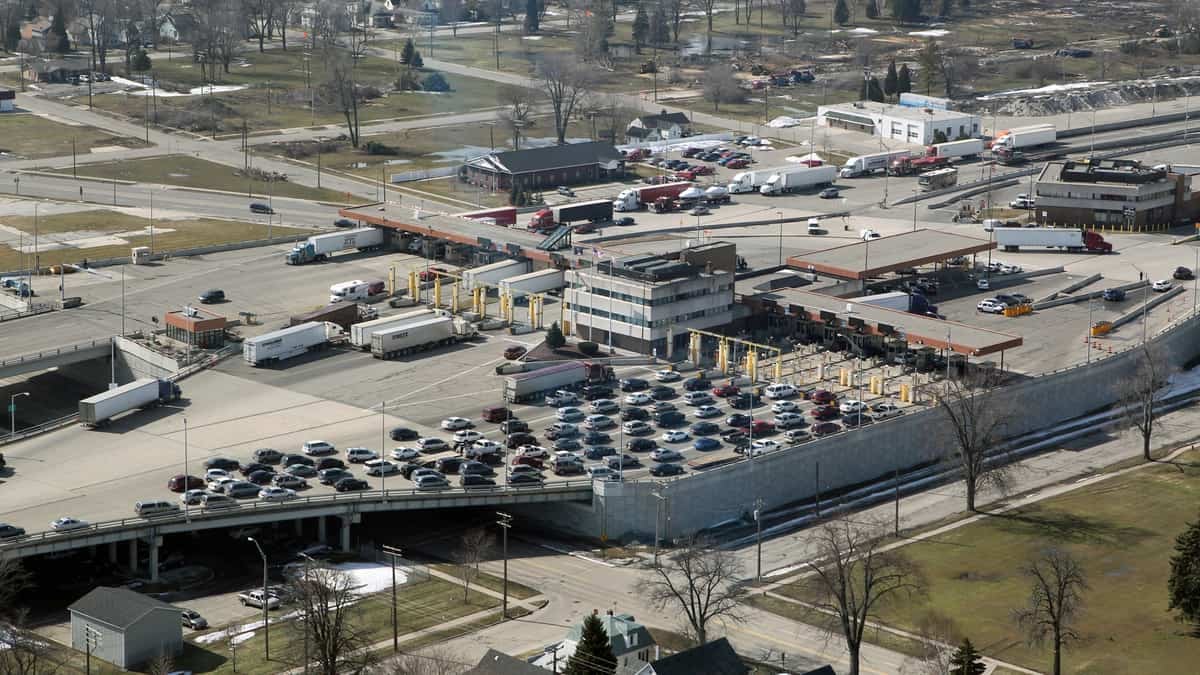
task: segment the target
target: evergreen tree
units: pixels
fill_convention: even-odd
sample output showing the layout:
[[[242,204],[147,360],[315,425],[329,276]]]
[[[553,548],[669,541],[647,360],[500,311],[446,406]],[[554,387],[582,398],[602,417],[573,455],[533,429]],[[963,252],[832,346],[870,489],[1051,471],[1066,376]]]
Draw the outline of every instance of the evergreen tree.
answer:
[[[539,21],[539,0],[526,0],[526,6],[524,18],[524,29],[526,33],[534,33],[538,32],[540,28]]]
[[[66,31],[64,12],[60,10],[55,12],[50,28],[50,38],[48,41],[50,47],[55,53],[64,54],[71,51],[71,47],[70,40]]]
[[[915,20],[920,16],[921,10],[921,0],[891,0],[892,17],[902,22],[910,22]]]
[[[19,22],[13,20],[9,25],[6,33],[4,37],[4,46],[7,51],[12,52],[17,50],[21,39],[20,26]]]
[[[1176,538],[1175,553],[1170,560],[1171,571],[1168,581],[1169,609],[1177,611],[1177,620],[1200,626],[1200,519],[1188,525],[1187,529]]]
[[[960,7],[965,10],[970,8],[971,5],[970,0],[960,0]]]
[[[419,52],[415,48],[409,62],[409,65],[414,68],[419,69],[423,68],[423,60]]]
[[[907,64],[902,64],[899,69],[898,73],[896,95],[911,92],[911,74]]]
[[[635,50],[640,55],[642,47],[646,42],[649,36],[649,18],[646,12],[644,3],[639,3],[632,27],[632,36],[635,43]]]
[[[894,58],[889,64],[885,79],[883,86],[884,93],[889,97],[898,96],[898,75]]]
[[[138,72],[144,72],[151,69],[151,59],[145,49],[139,49],[131,61],[131,68]]]
[[[872,76],[868,82],[867,95],[867,99],[876,102],[884,102],[886,99],[883,91],[877,78]]]
[[[402,48],[400,56],[400,62],[403,64],[409,64],[416,50],[413,42],[411,38],[408,38],[405,42]]]
[[[510,189],[509,198],[509,204],[515,206],[519,206],[520,198],[521,194],[519,189],[516,183],[514,182]]]
[[[846,0],[837,0],[834,10],[834,21],[839,25],[844,25],[848,23],[850,19],[850,12]]]
[[[553,349],[560,348],[566,344],[566,339],[558,323],[554,322],[547,331],[545,340],[547,345]],[[586,623],[585,621],[584,638],[586,641]],[[601,625],[601,631],[603,634],[603,628]],[[605,638],[605,644],[607,644],[607,638]],[[579,646],[582,646],[582,641]]]
[[[968,638],[964,638],[962,643],[951,657],[949,675],[982,675],[986,669],[980,655]]]
[[[593,614],[586,617],[583,623],[581,638],[576,647],[575,652],[568,660],[564,673],[568,675],[612,675],[616,670],[616,659],[612,651],[608,636],[598,615]],[[553,324],[551,330],[555,329],[558,324]]]

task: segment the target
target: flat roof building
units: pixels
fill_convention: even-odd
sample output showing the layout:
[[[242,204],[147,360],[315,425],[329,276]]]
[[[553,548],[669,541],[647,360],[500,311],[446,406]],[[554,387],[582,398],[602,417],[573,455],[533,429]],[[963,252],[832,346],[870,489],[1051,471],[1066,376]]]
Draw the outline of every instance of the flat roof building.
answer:
[[[823,126],[853,130],[892,140],[919,145],[928,145],[938,142],[939,131],[949,141],[980,136],[980,116],[958,111],[915,107],[865,101],[817,107],[818,123]]]
[[[225,317],[197,307],[187,306],[182,310],[166,312],[164,316],[167,337],[189,346],[202,349],[219,348],[223,346],[227,321]]]
[[[1049,225],[1107,227],[1142,230],[1171,225],[1178,219],[1193,216],[1195,200],[1191,188],[1193,176],[1183,173],[1173,173],[1166,167],[1149,167],[1135,160],[1093,160],[1081,162],[1073,161],[1050,162],[1045,165],[1035,184],[1035,206],[1039,222]]]

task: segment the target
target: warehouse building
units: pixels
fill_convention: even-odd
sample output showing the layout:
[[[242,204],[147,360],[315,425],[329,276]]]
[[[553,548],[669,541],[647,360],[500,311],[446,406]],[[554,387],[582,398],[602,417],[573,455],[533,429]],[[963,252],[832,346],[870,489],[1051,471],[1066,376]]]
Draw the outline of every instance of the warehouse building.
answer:
[[[920,145],[929,145],[937,142],[978,137],[981,131],[980,116],[958,111],[861,101],[852,103],[818,106],[818,123],[822,126],[852,130],[896,141]],[[939,139],[939,133],[945,137]]]
[[[1194,217],[1197,211],[1198,195],[1193,189],[1194,174],[1189,175],[1185,167],[1177,173],[1167,166],[1148,167],[1135,160],[1094,160],[1081,162],[1071,161],[1048,162],[1040,174],[1035,185],[1035,203],[1039,221],[1049,225],[1069,225],[1144,229],[1170,225],[1181,219]]]

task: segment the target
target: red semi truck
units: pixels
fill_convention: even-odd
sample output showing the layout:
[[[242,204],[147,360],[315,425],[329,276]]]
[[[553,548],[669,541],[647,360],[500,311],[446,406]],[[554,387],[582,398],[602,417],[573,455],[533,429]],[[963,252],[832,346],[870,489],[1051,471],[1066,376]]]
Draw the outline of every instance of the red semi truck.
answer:
[[[618,212],[639,210],[655,203],[658,199],[663,198],[673,199],[687,189],[691,187],[693,183],[686,181],[668,183],[630,188],[622,191],[612,203],[613,210]]]
[[[565,204],[544,208],[534,213],[528,225],[530,230],[541,232],[551,232],[560,226],[580,222],[598,223],[612,220],[613,204],[607,200],[594,201]]]
[[[517,218],[517,209],[513,207],[498,208],[483,210],[459,214],[460,217],[467,219],[493,222],[494,224],[507,227],[515,225]]]

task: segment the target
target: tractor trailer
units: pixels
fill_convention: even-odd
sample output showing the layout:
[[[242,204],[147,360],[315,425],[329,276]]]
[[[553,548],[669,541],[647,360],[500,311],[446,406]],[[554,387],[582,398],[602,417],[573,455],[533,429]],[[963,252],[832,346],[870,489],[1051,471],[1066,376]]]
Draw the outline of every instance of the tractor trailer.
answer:
[[[931,145],[926,148],[926,156],[944,158],[948,160],[973,157],[981,154],[985,146],[981,139],[965,139]]]
[[[534,213],[529,222],[528,229],[536,231],[551,231],[560,226],[580,222],[604,222],[612,219],[613,207],[613,202],[608,200],[596,200],[592,201],[559,205],[541,209]]]
[[[136,409],[156,406],[178,399],[181,394],[180,387],[172,381],[153,378],[143,378],[79,401],[79,419],[84,426],[91,427],[104,426],[113,416]]]
[[[691,182],[678,182],[632,188],[621,191],[612,203],[613,210],[618,212],[635,211],[648,207],[661,197],[673,199],[692,186]]]
[[[564,271],[560,269],[546,269],[504,279],[499,283],[500,293],[512,297],[518,297],[530,294],[538,294],[563,288],[565,284]]]
[[[360,251],[372,250],[382,246],[384,239],[383,230],[376,228],[361,228],[347,231],[316,235],[296,244],[285,256],[285,263],[292,265],[297,265],[326,260],[331,254],[352,249]]]
[[[333,338],[343,334],[341,327],[334,323],[313,321],[296,325],[247,339],[243,343],[243,359],[252,366],[259,366],[292,358],[312,350],[326,348]]]
[[[1017,251],[1023,248],[1057,248],[1072,251],[1084,251],[1102,253],[1112,252],[1112,245],[1104,240],[1102,236],[1092,231],[1069,228],[1001,228],[993,228],[992,234],[997,245],[1007,251]]]
[[[461,273],[464,289],[469,290],[482,286],[495,286],[503,279],[528,272],[531,265],[530,261],[525,259],[517,260],[508,259],[466,270]]]
[[[998,160],[1003,163],[1014,163],[1023,160],[1023,150],[1045,145],[1056,142],[1057,134],[1055,126],[1051,124],[1040,124],[1001,131],[993,141],[991,145],[991,150]]]
[[[740,172],[734,175],[731,181],[726,186],[729,193],[736,194],[747,193],[756,191],[764,185],[770,176],[789,169],[791,167],[777,167],[775,168]]]
[[[399,326],[413,318],[434,315],[445,315],[444,310],[418,309],[351,325],[350,333],[350,344],[365,351],[371,348],[371,336],[378,332]]]
[[[820,166],[812,167],[801,165],[796,165],[782,168],[768,177],[766,181],[759,189],[761,195],[779,195],[816,187],[824,187],[832,184],[837,176],[837,168],[832,166]]]
[[[839,176],[843,178],[851,178],[869,175],[881,171],[886,171],[894,160],[911,156],[907,150],[898,150],[858,156],[849,158],[839,170]]]
[[[919,293],[909,293],[898,291],[854,298],[854,302],[922,315],[936,315],[938,308],[930,303],[924,295]]]
[[[388,359],[451,344],[476,337],[477,331],[473,325],[460,318],[436,315],[427,315],[414,317],[401,324],[373,333],[370,345],[372,354],[375,358]]]
[[[505,378],[504,396],[507,402],[513,403],[531,400],[543,394],[561,389],[568,389],[581,383],[610,381],[615,378],[613,369],[608,366],[580,361],[572,361],[527,372],[510,375]]]
[[[348,330],[353,324],[374,318],[375,310],[371,307],[355,303],[339,302],[303,314],[291,316],[289,323],[289,327],[311,322],[325,322],[334,323],[344,330]]]

